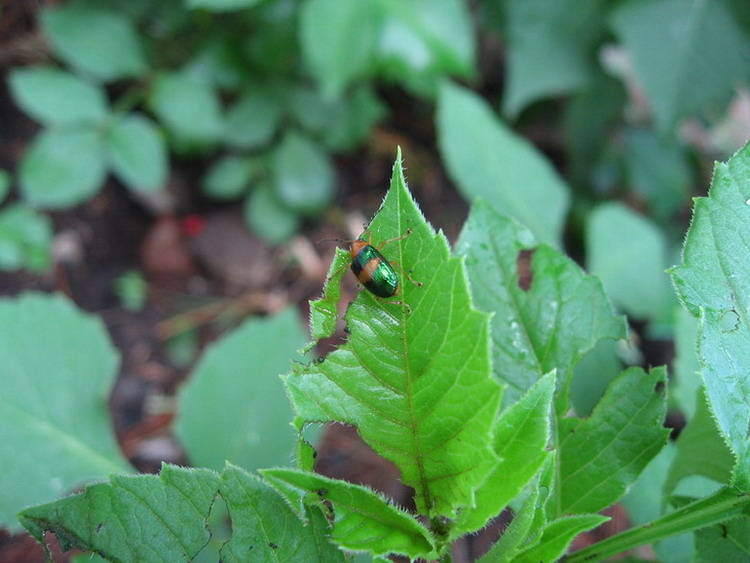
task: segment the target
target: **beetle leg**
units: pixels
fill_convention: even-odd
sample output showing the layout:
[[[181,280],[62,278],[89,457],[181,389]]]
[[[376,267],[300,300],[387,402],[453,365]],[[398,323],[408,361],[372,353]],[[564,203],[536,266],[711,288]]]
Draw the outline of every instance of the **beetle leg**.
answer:
[[[393,242],[404,239],[412,233],[412,229],[410,227],[402,236],[386,240],[380,243],[377,248],[378,251],[382,250],[383,247],[387,244],[391,242]]]

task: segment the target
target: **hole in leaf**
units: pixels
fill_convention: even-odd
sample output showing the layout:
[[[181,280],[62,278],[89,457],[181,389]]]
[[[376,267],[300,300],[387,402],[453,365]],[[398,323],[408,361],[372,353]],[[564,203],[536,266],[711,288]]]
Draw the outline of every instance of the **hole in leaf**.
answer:
[[[530,250],[521,250],[518,254],[516,261],[516,268],[518,275],[518,287],[523,291],[528,291],[531,287],[533,276],[532,267],[531,269],[532,258],[535,251],[534,249]]]
[[[723,333],[732,332],[736,331],[740,325],[740,317],[734,309],[731,309],[723,312],[720,321],[720,329]]]

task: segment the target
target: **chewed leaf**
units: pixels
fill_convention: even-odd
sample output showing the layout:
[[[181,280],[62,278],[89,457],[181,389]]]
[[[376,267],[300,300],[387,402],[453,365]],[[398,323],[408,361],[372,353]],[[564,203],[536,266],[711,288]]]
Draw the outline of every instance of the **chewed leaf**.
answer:
[[[750,418],[750,143],[726,163],[716,164],[709,197],[696,199],[693,221],[687,235],[683,253],[683,264],[671,272],[679,296],[691,314],[699,318],[698,352],[702,375],[710,405],[719,427],[736,459],[734,483],[744,490],[750,490],[750,434],[747,429]]]
[[[381,252],[399,274],[399,292],[392,298],[382,300],[363,290],[351,304],[345,317],[349,333],[348,341],[317,364],[298,364],[284,379],[298,415],[297,423],[336,421],[355,425],[362,436],[379,454],[399,465],[404,483],[415,488],[418,511],[428,514],[452,516],[459,506],[473,506],[474,492],[498,461],[491,444],[491,434],[500,399],[500,385],[491,378],[489,351],[488,315],[473,309],[461,260],[450,257],[447,239],[428,225],[407,190],[399,158],[396,163],[390,189],[382,207],[362,237],[377,247],[384,241],[404,237],[383,246]]]

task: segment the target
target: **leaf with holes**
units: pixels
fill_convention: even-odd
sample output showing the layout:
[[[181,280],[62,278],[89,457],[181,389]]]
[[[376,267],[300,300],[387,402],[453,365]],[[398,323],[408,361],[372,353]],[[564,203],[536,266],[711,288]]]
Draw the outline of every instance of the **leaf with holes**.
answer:
[[[692,315],[700,319],[698,352],[702,375],[710,405],[719,427],[736,459],[733,482],[743,490],[750,490],[750,433],[747,428],[750,417],[750,143],[727,162],[716,164],[709,197],[696,198],[693,220],[685,241],[682,265],[672,270],[672,278],[681,299]]]
[[[399,275],[400,293],[389,299],[380,299],[363,290],[350,305],[346,317],[350,339],[318,364],[297,364],[284,380],[298,415],[295,423],[338,421],[356,426],[362,438],[383,456],[399,465],[404,483],[414,488],[418,511],[431,516],[454,516],[458,507],[474,505],[474,493],[498,462],[490,441],[500,399],[500,385],[492,378],[489,361],[488,316],[473,309],[461,259],[451,258],[446,238],[428,225],[407,190],[399,157],[395,166],[390,189],[381,208],[362,237],[376,245],[398,237],[381,249],[386,259],[391,260]],[[335,273],[345,270],[348,264],[345,253],[339,251],[331,271]],[[336,283],[341,274],[336,274],[329,283]]]

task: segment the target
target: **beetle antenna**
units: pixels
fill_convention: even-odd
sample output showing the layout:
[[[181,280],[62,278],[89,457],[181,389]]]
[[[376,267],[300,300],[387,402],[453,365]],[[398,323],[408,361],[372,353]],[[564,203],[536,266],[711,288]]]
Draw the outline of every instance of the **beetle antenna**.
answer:
[[[344,239],[332,238],[324,238],[317,241],[316,244],[327,241],[333,241],[345,243],[350,243],[353,241],[342,240]]]

